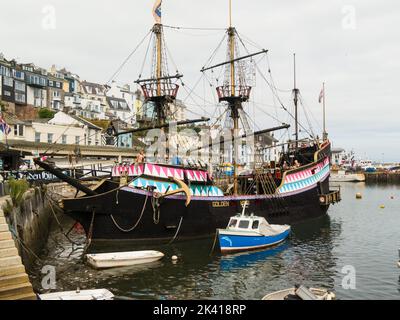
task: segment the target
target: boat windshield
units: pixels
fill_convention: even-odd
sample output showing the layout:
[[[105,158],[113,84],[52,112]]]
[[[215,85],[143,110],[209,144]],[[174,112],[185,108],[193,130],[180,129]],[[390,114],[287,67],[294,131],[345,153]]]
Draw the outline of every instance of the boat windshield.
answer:
[[[235,219],[231,219],[230,223],[229,221],[229,226],[227,227],[235,227],[237,223],[237,220]]]
[[[247,229],[249,226],[249,221],[247,220],[241,220],[239,223],[239,224],[238,228],[245,229]]]

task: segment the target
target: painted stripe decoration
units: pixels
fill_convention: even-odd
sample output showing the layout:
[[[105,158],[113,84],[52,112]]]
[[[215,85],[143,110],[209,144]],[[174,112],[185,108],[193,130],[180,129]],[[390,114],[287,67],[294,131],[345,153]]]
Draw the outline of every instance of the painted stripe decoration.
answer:
[[[177,168],[155,164],[146,163],[148,164],[139,164],[123,166],[122,165],[114,166],[112,170],[112,177],[119,177],[127,172],[129,176],[133,177],[142,175],[143,174],[154,177],[163,178],[170,178],[172,177],[183,181],[186,175],[189,181],[200,182],[207,182],[209,178],[209,173],[203,170],[185,169]]]
[[[133,181],[129,185],[130,187],[139,188],[145,188],[149,186],[155,187],[155,192],[165,193],[168,191],[173,191],[179,189],[178,185],[172,182],[168,182],[152,180],[139,177]],[[209,196],[218,197],[223,196],[223,192],[218,187],[214,186],[210,186],[198,185],[192,184],[190,187],[190,191],[192,196],[204,196],[208,197]]]
[[[323,163],[318,164],[312,168],[302,171],[291,174],[286,175],[284,184],[282,186],[279,190],[279,193],[285,193],[302,190],[315,184],[322,180],[328,175],[330,170],[329,163],[329,158],[326,158]]]

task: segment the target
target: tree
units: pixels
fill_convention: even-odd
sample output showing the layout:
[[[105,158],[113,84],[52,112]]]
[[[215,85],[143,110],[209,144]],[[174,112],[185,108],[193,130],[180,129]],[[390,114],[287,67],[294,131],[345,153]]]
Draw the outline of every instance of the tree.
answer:
[[[50,119],[54,117],[55,114],[56,113],[46,108],[43,108],[38,111],[39,118],[43,119],[47,119],[51,118]]]
[[[6,111],[5,108],[5,104],[0,98],[0,110],[2,111]]]

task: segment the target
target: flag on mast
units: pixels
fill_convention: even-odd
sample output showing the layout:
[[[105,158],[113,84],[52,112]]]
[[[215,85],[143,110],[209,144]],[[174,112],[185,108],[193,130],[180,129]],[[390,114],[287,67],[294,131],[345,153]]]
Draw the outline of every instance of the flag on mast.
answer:
[[[162,0],[156,0],[153,9],[153,16],[157,24],[161,24],[161,8]]]
[[[1,113],[0,114],[0,131],[2,131],[6,136],[11,132],[11,128],[10,127],[6,122],[3,117]]]
[[[321,103],[325,95],[324,86],[321,90],[319,97],[319,103]]]

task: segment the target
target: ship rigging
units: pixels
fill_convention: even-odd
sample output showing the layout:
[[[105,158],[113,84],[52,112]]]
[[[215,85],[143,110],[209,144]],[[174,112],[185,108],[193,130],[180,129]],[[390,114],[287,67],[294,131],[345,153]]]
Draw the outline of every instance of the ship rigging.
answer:
[[[224,186],[204,167],[195,163],[174,165],[169,162],[169,157],[157,157],[157,161],[125,165],[120,164],[113,167],[112,178],[101,181],[94,189],[86,188],[83,184],[64,175],[56,168],[37,159],[35,163],[81,191],[83,195],[62,200],[62,206],[65,213],[81,223],[87,234],[95,240],[174,241],[210,236],[219,228],[226,226],[231,216],[239,212],[245,202],[249,210],[273,223],[291,223],[326,214],[329,205],[341,199],[337,192],[329,187],[330,143],[329,139],[319,140],[310,132],[310,139],[299,140],[299,127],[304,128],[298,120],[298,106],[301,96],[294,82],[294,96],[295,116],[291,114],[279,98],[274,82],[269,82],[256,63],[255,58],[267,55],[268,51],[264,49],[254,53],[240,54],[239,45],[245,43],[232,25],[231,4],[229,0],[229,26],[226,32],[227,48],[225,61],[211,65],[215,52],[202,69],[202,76],[223,66],[223,81],[216,86],[217,103],[225,109],[217,120],[221,121],[224,115],[227,128],[232,134],[228,142],[232,142],[233,185]],[[250,102],[254,69],[259,72],[281,107],[295,122],[295,139],[278,145],[286,146],[279,158],[244,172],[238,173],[239,140],[253,134],[243,104]],[[180,87],[185,87],[179,70],[173,76],[168,73],[167,52],[163,35],[164,27],[161,23],[161,1],[157,0],[153,10],[156,22],[152,29],[153,53],[150,76],[142,79],[141,74],[136,82],[142,90],[146,105],[152,105],[154,118],[152,124],[139,129],[151,127],[166,131],[171,119],[169,112],[170,104],[175,102]],[[279,125],[272,128],[255,131],[259,134],[290,128],[288,124],[278,121]],[[180,123],[184,124],[208,121],[208,118],[203,118]],[[198,84],[188,92],[190,96]],[[195,149],[211,146],[207,144]],[[170,146],[167,139],[167,151]]]

